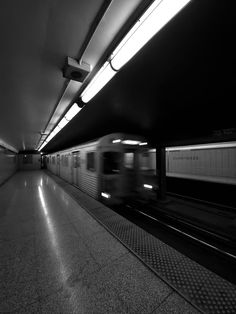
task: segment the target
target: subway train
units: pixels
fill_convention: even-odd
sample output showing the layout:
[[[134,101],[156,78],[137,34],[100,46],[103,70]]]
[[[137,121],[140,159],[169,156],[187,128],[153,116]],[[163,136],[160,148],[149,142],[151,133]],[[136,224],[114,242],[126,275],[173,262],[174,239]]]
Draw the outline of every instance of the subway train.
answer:
[[[50,154],[46,156],[47,164],[47,168],[53,173],[74,185],[91,196],[104,202],[112,205],[121,203],[128,198],[150,199],[156,199],[156,191],[158,188],[158,181],[156,177],[156,150],[150,147],[143,137],[119,133],[113,133],[92,141]],[[200,181],[215,182],[226,184],[236,184],[236,147],[229,143],[227,144],[211,144],[198,146],[170,147],[166,148],[166,175],[168,178],[181,178]]]
[[[92,141],[69,148],[52,154],[48,154],[46,158],[47,162],[47,168],[53,173],[74,185],[91,196],[104,202],[112,205],[122,203],[128,197],[135,197],[135,196],[152,198],[155,197],[155,190],[157,187],[155,184],[155,173],[156,169],[152,168],[154,155],[149,153],[148,145],[144,138],[134,135],[130,135],[119,133],[113,133]]]

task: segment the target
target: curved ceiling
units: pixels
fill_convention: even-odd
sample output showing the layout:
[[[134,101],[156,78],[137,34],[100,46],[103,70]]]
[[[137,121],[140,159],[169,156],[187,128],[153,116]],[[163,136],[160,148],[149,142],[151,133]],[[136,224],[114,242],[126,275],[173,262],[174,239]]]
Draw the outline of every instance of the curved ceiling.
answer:
[[[236,139],[236,126],[234,115],[236,78],[235,73],[235,54],[234,42],[235,32],[235,11],[223,2],[210,1],[193,1],[158,33],[90,102],[86,104],[79,114],[45,146],[45,151],[53,151],[83,142],[111,132],[127,132],[145,135],[155,145],[167,145],[179,143],[227,140]],[[100,1],[38,1],[33,5],[31,1],[9,1],[0,14],[7,31],[1,28],[1,42],[4,42],[0,61],[2,72],[1,78],[0,137],[20,150],[34,148],[46,126],[62,95],[68,82],[62,75],[61,70],[66,56],[77,58],[82,55],[81,51],[92,24],[104,2]],[[141,1],[121,1],[120,6],[114,1],[96,30],[95,34],[83,54],[83,60],[95,66],[107,51],[117,37],[140,7]],[[76,100],[80,102],[78,93]]]

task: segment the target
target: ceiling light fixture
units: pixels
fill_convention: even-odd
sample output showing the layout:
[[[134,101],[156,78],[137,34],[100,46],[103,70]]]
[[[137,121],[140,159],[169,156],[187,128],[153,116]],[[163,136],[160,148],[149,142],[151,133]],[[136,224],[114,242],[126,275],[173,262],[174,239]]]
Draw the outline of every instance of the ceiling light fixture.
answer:
[[[65,116],[65,118],[69,121],[83,108],[81,108],[76,104],[78,103],[74,103],[70,109],[68,111]]]
[[[142,142],[138,144],[140,145],[138,146],[144,146],[149,144],[146,142]]]
[[[82,93],[81,96],[82,101],[86,103],[94,97],[113,77],[139,50],[162,28],[191,0],[155,0],[150,6],[121,41],[108,59]]]
[[[58,124],[49,135],[43,142],[41,146],[39,143],[38,150],[41,151],[44,146],[59,132],[60,132],[63,127],[68,124],[68,122],[72,120],[75,115],[79,113],[82,108],[79,107],[77,103],[74,103],[71,107],[67,112],[63,118],[62,118]]]
[[[111,80],[116,73],[117,72],[113,70],[108,61],[107,60],[95,76],[82,93],[81,96],[82,101],[85,103],[89,102],[107,83]]]
[[[141,17],[131,29],[123,39],[114,51],[111,56],[111,64],[113,68],[117,71],[131,59],[149,40],[171,20],[190,0],[155,0],[152,4]]]
[[[140,141],[132,140],[123,140],[122,143],[128,145],[139,145],[140,143]]]

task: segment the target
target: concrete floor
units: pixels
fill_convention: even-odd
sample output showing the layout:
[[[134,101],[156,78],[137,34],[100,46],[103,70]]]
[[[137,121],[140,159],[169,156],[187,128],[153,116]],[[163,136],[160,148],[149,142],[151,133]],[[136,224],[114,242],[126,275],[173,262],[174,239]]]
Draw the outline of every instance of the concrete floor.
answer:
[[[19,172],[0,188],[0,313],[130,313],[200,313],[169,286],[159,278],[93,218],[73,199],[45,173],[40,171]]]

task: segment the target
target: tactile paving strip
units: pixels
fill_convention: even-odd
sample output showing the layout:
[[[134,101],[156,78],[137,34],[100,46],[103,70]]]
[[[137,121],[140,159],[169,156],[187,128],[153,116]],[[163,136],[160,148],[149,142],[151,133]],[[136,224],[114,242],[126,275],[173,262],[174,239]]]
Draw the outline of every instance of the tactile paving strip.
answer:
[[[124,244],[163,279],[167,282],[194,305],[205,313],[220,314],[236,314],[236,287],[217,275],[206,269],[156,238],[151,235],[113,211],[101,204],[101,207],[91,209],[87,208],[86,209]],[[53,179],[59,184],[71,195],[78,199],[78,193],[76,197],[76,189],[69,184],[65,184],[65,181],[53,175]]]

